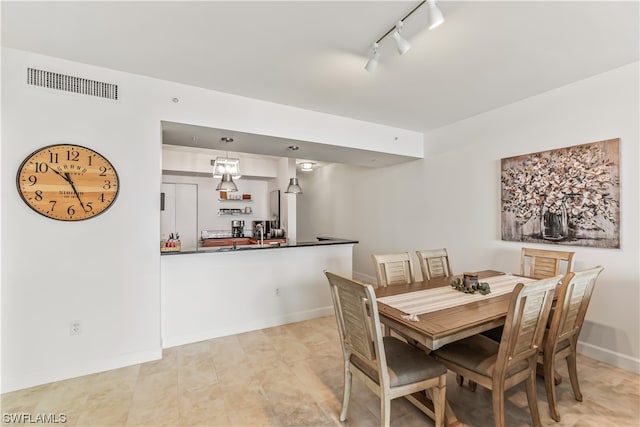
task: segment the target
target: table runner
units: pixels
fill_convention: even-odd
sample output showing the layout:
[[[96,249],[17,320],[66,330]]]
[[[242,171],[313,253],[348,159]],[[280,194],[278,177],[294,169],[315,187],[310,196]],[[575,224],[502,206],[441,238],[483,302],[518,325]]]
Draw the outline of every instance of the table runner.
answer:
[[[456,290],[450,286],[446,286],[430,289],[411,292],[385,297],[378,298],[377,301],[397,309],[407,314],[415,314],[419,315],[449,308],[506,294],[512,292],[517,283],[527,283],[535,281],[534,279],[516,276],[509,274],[505,274],[481,279],[478,281],[488,283],[491,290],[491,294],[483,295],[478,293],[472,294],[467,294]]]

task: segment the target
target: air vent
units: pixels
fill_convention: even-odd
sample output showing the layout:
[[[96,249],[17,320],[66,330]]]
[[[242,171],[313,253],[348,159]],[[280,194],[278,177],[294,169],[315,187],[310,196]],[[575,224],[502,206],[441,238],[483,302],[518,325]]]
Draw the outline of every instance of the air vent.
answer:
[[[114,84],[108,83],[46,71],[30,68],[28,68],[28,84],[42,87],[76,93],[109,99],[118,100],[118,86]]]

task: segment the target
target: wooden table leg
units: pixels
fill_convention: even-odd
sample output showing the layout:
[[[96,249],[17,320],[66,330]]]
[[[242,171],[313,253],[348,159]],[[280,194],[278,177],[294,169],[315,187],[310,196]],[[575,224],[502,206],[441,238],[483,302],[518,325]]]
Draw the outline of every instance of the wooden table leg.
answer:
[[[404,397],[425,414],[435,421],[435,419],[433,403],[426,393],[422,392],[418,392]],[[451,427],[462,425],[455,415],[450,405],[448,400],[445,401],[445,425]]]

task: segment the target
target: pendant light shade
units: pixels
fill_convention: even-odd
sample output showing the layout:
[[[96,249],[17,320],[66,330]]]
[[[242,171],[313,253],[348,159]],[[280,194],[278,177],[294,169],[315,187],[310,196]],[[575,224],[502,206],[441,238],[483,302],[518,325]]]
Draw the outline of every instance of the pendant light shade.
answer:
[[[214,160],[210,161],[213,167],[213,178],[221,178],[226,173],[230,173],[235,180],[241,177],[239,165],[240,159],[238,158],[230,158],[227,156],[225,157],[218,157]]]
[[[294,194],[303,194],[302,190],[298,183],[298,178],[290,178],[289,184],[285,192],[285,193]]]
[[[232,175],[229,173],[224,173],[221,180],[216,189],[216,191],[237,192],[238,190],[236,185],[233,181]]]

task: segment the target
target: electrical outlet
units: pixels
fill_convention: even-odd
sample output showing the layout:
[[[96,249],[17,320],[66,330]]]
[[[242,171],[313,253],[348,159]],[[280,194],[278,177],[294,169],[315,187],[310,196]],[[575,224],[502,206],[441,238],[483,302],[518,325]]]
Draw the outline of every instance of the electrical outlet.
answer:
[[[79,320],[75,320],[70,322],[70,327],[69,331],[70,335],[80,335],[81,333],[81,323]]]
[[[275,296],[280,296],[280,288],[276,288],[275,291]]]

